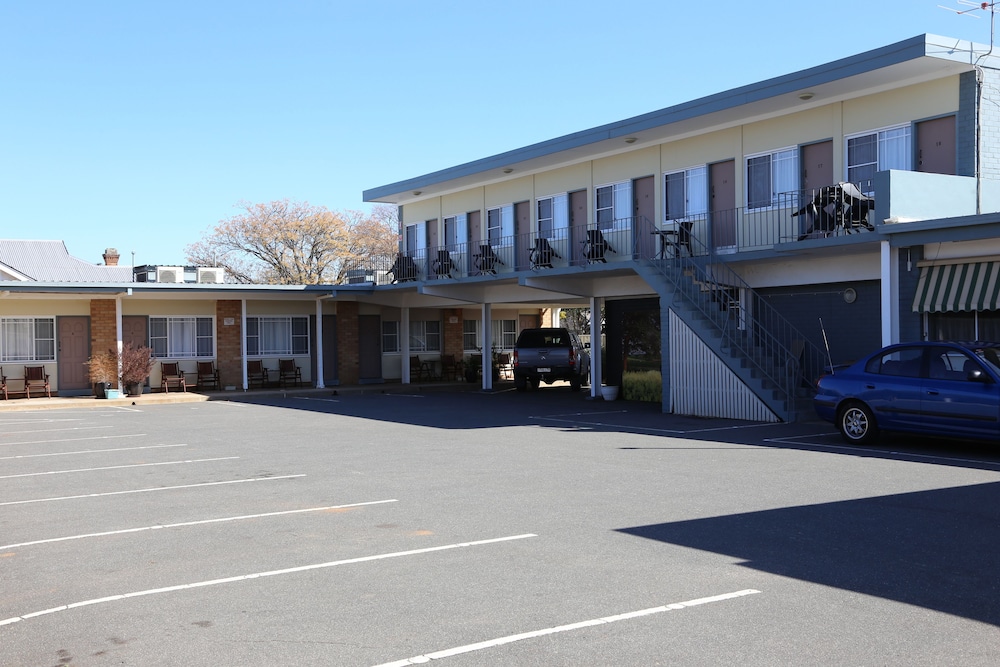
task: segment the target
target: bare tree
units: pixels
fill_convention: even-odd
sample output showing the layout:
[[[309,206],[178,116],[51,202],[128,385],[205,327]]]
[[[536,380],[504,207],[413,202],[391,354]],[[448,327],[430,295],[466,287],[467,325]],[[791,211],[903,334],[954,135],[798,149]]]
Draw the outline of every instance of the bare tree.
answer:
[[[348,245],[339,268],[336,283],[346,282],[346,271],[353,266],[373,268],[389,268],[398,250],[398,236],[399,232],[397,208],[387,204],[376,204],[368,215],[358,211],[349,211],[344,215],[348,220]]]
[[[351,247],[351,224],[345,215],[306,203],[281,200],[258,204],[239,202],[241,213],[222,221],[199,241],[186,247],[187,260],[192,264],[223,267],[237,282],[272,284],[310,284],[329,283],[336,280],[340,265]]]

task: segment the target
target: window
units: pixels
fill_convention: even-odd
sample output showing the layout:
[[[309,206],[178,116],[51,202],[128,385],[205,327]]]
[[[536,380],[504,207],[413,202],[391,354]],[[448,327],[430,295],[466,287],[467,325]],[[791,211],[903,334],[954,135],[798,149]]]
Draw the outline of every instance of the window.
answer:
[[[32,362],[55,361],[55,318],[14,317],[16,318],[0,318],[0,361],[7,362],[27,361]]]
[[[514,210],[513,205],[508,205],[487,210],[487,236],[489,244],[494,247],[511,245],[513,241],[514,227]]]
[[[426,221],[416,223],[405,226],[405,246],[407,255],[412,256],[418,252],[426,249],[427,244],[426,229]]]
[[[399,321],[382,321],[382,351],[385,353],[396,353],[400,352]]]
[[[798,150],[794,147],[770,153],[747,157],[747,208],[762,208],[777,205],[779,193],[788,193],[798,189]]]
[[[433,320],[428,321],[414,321],[410,323],[410,329],[409,336],[411,352],[432,352],[441,350],[441,321]]]
[[[632,208],[631,182],[627,181],[610,185],[598,187],[595,192],[596,197],[595,206],[596,218],[598,229],[605,230],[617,227],[625,228],[627,221],[631,218]]]
[[[458,215],[444,218],[444,240],[446,249],[452,252],[459,252],[463,251],[458,245],[464,245],[467,241],[467,218],[466,214]]]
[[[247,356],[271,356],[294,355],[303,356],[309,354],[309,318],[304,316],[261,316],[247,318]]]
[[[923,347],[913,347],[894,350],[872,359],[867,363],[866,372],[901,377],[920,377],[923,351]]]
[[[892,169],[903,170],[911,170],[911,131],[909,125],[905,125],[846,138],[847,168],[847,181],[858,185],[862,192],[869,195],[874,192],[873,179],[876,172]]]
[[[665,203],[666,221],[678,220],[707,213],[708,208],[707,201],[708,188],[707,183],[707,168],[702,166],[681,171],[665,174]]]
[[[537,199],[538,237],[550,239],[565,237],[565,232],[561,233],[557,230],[568,230],[569,222],[568,196],[564,194]]]
[[[510,350],[515,347],[517,336],[517,320],[492,320],[491,327],[494,348]]]
[[[463,320],[463,350],[467,351],[481,349],[482,345],[479,330],[479,320],[469,320]]]
[[[214,356],[214,320],[210,317],[150,317],[149,322],[149,342],[154,358],[181,358],[210,357]]]

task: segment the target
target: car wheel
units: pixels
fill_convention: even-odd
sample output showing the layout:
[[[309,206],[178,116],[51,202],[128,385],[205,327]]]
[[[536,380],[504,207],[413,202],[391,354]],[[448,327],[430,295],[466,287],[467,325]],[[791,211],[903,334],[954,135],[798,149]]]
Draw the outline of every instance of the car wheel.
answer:
[[[515,389],[519,392],[524,392],[527,390],[529,382],[524,376],[515,376],[514,381]]]
[[[851,403],[841,410],[837,423],[839,430],[846,441],[856,444],[869,444],[878,437],[878,429],[874,416],[869,407],[861,403]]]

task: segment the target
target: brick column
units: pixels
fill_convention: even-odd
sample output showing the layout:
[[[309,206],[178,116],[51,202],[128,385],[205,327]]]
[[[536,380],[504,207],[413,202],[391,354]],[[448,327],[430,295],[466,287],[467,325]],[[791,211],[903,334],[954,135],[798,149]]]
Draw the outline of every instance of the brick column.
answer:
[[[241,300],[218,300],[216,304],[216,348],[217,352],[216,361],[220,376],[220,384],[224,387],[228,385],[234,385],[238,388],[242,388],[243,376],[241,350],[242,328],[242,313]],[[233,324],[225,324],[231,320]]]
[[[90,304],[91,331],[90,348],[90,355],[116,349],[117,345],[116,303],[114,299],[91,299]]]
[[[360,357],[359,338],[359,310],[357,302],[338,302],[337,307],[337,342],[338,376],[340,383],[345,385],[358,384],[360,376],[359,361]]]
[[[460,308],[447,309],[444,314],[443,342],[442,353],[446,355],[450,354],[454,355],[455,359],[461,361],[463,357],[463,314]]]

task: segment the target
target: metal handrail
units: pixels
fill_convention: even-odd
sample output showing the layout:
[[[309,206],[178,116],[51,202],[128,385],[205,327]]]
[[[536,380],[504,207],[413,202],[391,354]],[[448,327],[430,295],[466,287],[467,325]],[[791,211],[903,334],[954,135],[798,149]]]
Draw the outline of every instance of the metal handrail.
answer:
[[[662,244],[658,252],[642,252],[639,257],[655,268],[721,333],[723,345],[738,350],[758,374],[770,383],[794,413],[794,401],[798,390],[810,388],[823,369],[824,356],[821,350],[748,284],[726,262],[723,255],[719,255],[694,235],[684,237],[685,246],[675,240],[673,245]],[[663,234],[644,218],[642,224],[654,236]]]

